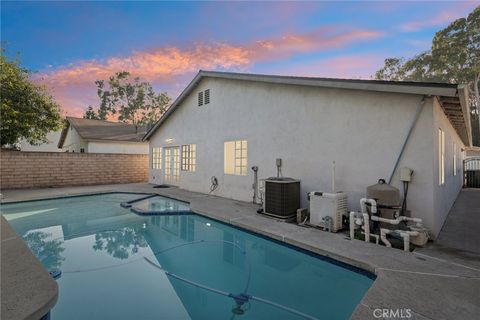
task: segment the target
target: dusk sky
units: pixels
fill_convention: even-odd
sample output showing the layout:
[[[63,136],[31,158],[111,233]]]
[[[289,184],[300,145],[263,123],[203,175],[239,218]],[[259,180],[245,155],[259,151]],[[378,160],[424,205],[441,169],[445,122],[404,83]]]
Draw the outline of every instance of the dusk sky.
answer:
[[[13,58],[18,51],[23,65],[35,72],[35,81],[47,85],[65,113],[72,116],[81,116],[88,105],[98,106],[94,80],[107,78],[118,71],[125,70],[153,84],[156,90],[167,91],[174,99],[200,69],[305,76],[352,78],[370,78],[387,57],[410,57],[429,48],[433,34],[457,18],[466,16],[480,1],[460,2],[262,2],[12,2],[1,1],[1,38],[6,44],[7,54]]]

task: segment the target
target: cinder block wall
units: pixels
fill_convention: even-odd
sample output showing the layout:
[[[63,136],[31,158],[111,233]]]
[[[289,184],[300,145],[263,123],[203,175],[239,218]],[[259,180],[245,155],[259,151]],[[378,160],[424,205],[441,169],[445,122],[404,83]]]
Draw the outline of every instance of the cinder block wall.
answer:
[[[126,154],[70,153],[42,152],[26,152],[6,150],[2,149],[0,153],[0,189],[7,189],[74,186],[144,182],[148,182],[148,155]]]

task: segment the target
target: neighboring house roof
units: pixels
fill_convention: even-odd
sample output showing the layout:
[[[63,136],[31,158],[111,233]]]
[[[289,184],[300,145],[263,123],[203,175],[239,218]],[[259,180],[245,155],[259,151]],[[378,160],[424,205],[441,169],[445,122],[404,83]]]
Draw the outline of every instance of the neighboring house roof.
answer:
[[[470,115],[467,102],[468,90],[465,85],[426,82],[396,81],[367,80],[303,77],[270,75],[222,72],[200,70],[194,78],[173,103],[167,111],[151,129],[146,134],[143,139],[146,140],[169,118],[189,95],[197,86],[203,78],[213,78],[246,81],[280,84],[345,89],[384,92],[412,94],[430,96],[437,96],[442,107],[445,113],[466,145],[471,145],[471,132]]]
[[[117,122],[116,122],[69,117],[66,117],[66,124],[62,131],[58,145],[59,148],[62,148],[71,125],[75,129],[81,138],[87,141],[100,141],[123,142],[142,142],[142,138],[146,132],[146,127]]]

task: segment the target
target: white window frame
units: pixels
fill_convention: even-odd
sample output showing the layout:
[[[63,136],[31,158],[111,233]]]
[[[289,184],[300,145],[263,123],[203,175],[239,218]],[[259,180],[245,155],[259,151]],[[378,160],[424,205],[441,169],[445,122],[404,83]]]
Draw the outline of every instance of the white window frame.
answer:
[[[439,178],[439,185],[441,186],[445,184],[445,133],[440,127],[438,130],[438,158]]]
[[[196,170],[196,144],[190,144],[186,145],[182,145],[182,151],[181,170],[184,171],[195,172]]]
[[[160,147],[153,147],[152,150],[152,169],[155,169],[160,170],[162,167],[162,148]]]
[[[242,140],[226,141],[224,144],[224,174],[246,176],[248,172],[248,143],[246,139]]]
[[[455,142],[453,144],[453,176],[456,176],[457,174],[457,146]]]

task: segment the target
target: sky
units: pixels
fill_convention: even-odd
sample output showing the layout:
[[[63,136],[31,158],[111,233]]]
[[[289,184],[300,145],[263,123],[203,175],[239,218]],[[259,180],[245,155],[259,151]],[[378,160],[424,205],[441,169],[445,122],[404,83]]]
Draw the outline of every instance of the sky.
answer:
[[[1,1],[1,41],[9,57],[19,57],[23,65],[33,72],[32,77],[35,82],[45,86],[61,106],[63,115],[81,116],[89,105],[98,106],[95,79],[105,79],[119,71],[128,71],[132,74],[152,83],[156,91],[166,91],[173,99],[180,93],[199,70],[212,70],[286,75],[368,79],[380,68],[387,57],[410,57],[429,49],[435,33],[457,18],[464,17],[480,4],[480,0],[472,1],[439,1],[417,2],[408,1],[288,2],[223,2],[97,1],[93,2],[67,1],[11,1]]]

